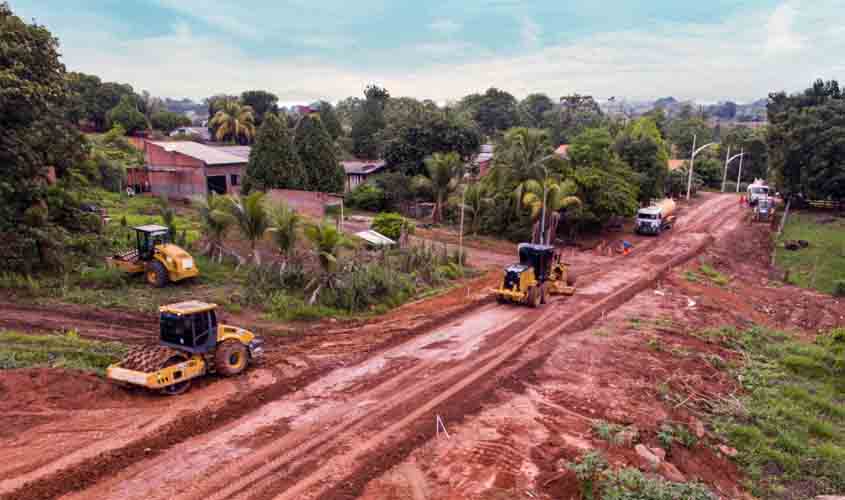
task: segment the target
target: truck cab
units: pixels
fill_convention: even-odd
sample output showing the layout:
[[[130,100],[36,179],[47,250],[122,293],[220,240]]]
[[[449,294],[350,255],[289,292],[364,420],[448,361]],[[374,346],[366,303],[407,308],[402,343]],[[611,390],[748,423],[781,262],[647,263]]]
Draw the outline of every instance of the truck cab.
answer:
[[[636,232],[640,234],[648,234],[659,235],[667,226],[666,219],[663,218],[660,207],[652,206],[651,207],[643,208],[638,211],[636,221]]]
[[[747,190],[747,196],[748,202],[750,206],[754,206],[762,199],[769,199],[770,189],[767,185],[759,184],[756,183],[749,186]]]

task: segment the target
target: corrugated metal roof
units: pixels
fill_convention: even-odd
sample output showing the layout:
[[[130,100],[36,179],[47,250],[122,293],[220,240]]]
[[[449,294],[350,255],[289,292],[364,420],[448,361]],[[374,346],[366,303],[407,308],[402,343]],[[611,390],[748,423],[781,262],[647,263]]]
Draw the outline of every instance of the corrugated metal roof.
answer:
[[[397,244],[395,241],[373,230],[368,230],[359,232],[354,235],[374,245],[383,246],[389,246]]]
[[[221,146],[215,148],[231,154],[242,158],[248,160],[251,150],[251,146]]]
[[[166,151],[179,153],[202,161],[208,165],[218,165],[246,163],[246,159],[218,148],[207,146],[199,143],[188,141],[178,141],[176,142],[150,142],[153,144],[162,148]]]
[[[386,162],[383,160],[366,161],[362,160],[351,160],[349,161],[343,161],[342,164],[346,174],[368,174],[373,173],[384,168]]]

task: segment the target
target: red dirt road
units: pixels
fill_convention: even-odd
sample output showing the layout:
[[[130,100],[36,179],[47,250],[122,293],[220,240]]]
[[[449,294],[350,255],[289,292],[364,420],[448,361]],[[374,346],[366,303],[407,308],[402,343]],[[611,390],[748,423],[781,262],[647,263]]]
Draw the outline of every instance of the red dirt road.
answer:
[[[496,387],[525,383],[549,355],[558,340],[577,334],[631,300],[673,269],[699,253],[719,234],[726,234],[739,223],[741,210],[734,197],[708,195],[701,203],[682,212],[677,228],[661,237],[642,241],[629,257],[612,259],[582,255],[583,260],[594,260],[592,268],[579,269],[579,294],[567,299],[557,299],[540,310],[480,303],[472,310],[417,333],[404,342],[387,341],[381,351],[368,354],[352,364],[321,365],[304,378],[272,368],[253,371],[251,377],[228,390],[217,390],[220,381],[176,399],[158,400],[135,396],[146,402],[130,414],[104,418],[114,426],[95,434],[96,447],[83,447],[94,431],[65,426],[67,435],[81,446],[82,455],[51,456],[47,439],[35,434],[45,431],[44,425],[33,427],[32,434],[0,442],[3,449],[11,449],[30,465],[25,470],[0,470],[0,492],[5,498],[154,499],[184,498],[209,499],[339,499],[360,497],[369,483],[427,443],[433,435],[435,414],[443,416],[451,425],[479,413],[486,403],[497,401]],[[233,395],[236,391],[258,395],[247,402]],[[201,431],[189,431],[193,417],[202,421]],[[164,427],[149,424],[157,419],[173,419]],[[220,413],[221,424],[208,424],[208,418]],[[82,425],[86,418],[73,418],[74,425]],[[154,446],[138,449],[145,439]],[[230,408],[237,404],[245,405],[240,412]],[[418,496],[424,487],[411,488]],[[413,476],[413,466],[402,465]],[[168,439],[155,439],[164,432]],[[200,408],[200,418],[191,415]]]

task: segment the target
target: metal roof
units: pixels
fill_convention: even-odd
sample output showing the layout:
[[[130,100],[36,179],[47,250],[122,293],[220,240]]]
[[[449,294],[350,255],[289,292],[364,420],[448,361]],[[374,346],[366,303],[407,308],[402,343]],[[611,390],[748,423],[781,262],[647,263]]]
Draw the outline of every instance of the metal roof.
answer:
[[[342,164],[346,174],[369,174],[381,170],[387,163],[383,160],[374,160],[370,161],[362,160],[351,160],[349,161],[343,161]]]
[[[237,164],[246,163],[246,159],[226,151],[221,148],[216,148],[190,141],[178,141],[174,142],[150,142],[168,152],[174,152],[197,159],[208,165],[216,165]]]
[[[153,224],[144,225],[135,227],[134,229],[139,231],[152,233],[153,232],[168,231],[168,228],[164,226]]]
[[[248,161],[250,154],[251,150],[251,146],[221,146],[214,148],[225,152],[242,158]]]
[[[368,230],[359,232],[354,235],[374,245],[383,246],[389,246],[397,244],[395,241],[373,230]]]

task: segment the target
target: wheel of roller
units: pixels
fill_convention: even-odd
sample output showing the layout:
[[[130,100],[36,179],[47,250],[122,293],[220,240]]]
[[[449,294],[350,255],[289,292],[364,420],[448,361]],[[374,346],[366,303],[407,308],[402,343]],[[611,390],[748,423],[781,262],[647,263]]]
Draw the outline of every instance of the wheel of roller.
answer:
[[[218,345],[215,355],[215,366],[217,373],[226,376],[234,376],[243,372],[247,365],[248,359],[248,351],[246,346],[240,342],[235,340],[228,340]]]
[[[184,393],[191,387],[192,379],[188,379],[162,388],[161,393],[168,395],[178,395]],[[157,370],[163,369],[173,365],[187,361],[187,356],[180,354],[170,355],[167,360],[159,364]]]
[[[169,348],[157,345],[146,345],[131,350],[121,362],[120,366],[127,369],[147,373],[157,371],[163,363],[176,354],[178,352]]]

